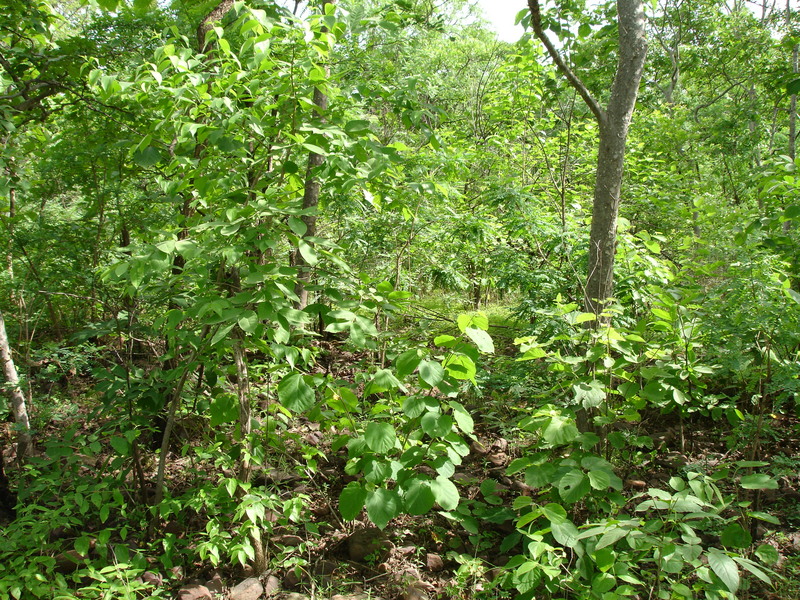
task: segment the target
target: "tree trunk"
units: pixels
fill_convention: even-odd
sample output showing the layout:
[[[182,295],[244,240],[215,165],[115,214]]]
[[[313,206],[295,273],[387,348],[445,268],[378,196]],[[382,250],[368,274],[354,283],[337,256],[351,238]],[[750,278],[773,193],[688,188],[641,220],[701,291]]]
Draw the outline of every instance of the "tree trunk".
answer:
[[[624,166],[625,145],[643,71],[647,47],[645,31],[645,18],[641,0],[617,0],[619,35],[618,64],[607,108],[603,109],[578,77],[574,74],[545,33],[542,27],[539,0],[528,0],[535,35],[542,41],[555,64],[585,101],[599,123],[599,145],[590,239],[588,274],[584,297],[586,311],[601,315],[605,304],[613,295],[614,289],[613,273],[617,233],[617,223]]]
[[[314,237],[316,233],[316,210],[318,205],[321,186],[316,171],[324,162],[324,156],[310,151],[308,159],[302,207],[305,214],[301,217],[306,227],[306,231],[303,237]],[[294,290],[299,299],[296,304],[296,308],[301,310],[308,305],[308,286],[311,280],[310,264],[298,249],[295,253],[294,264],[298,269],[297,281]],[[313,102],[316,112],[323,118],[326,111],[328,100],[326,94],[321,91],[319,87],[315,87],[313,95]],[[327,4],[332,4],[334,0],[322,0],[322,9],[324,14]],[[320,31],[327,32],[328,28],[323,26]],[[330,72],[326,65],[326,75]]]
[[[19,385],[19,379],[10,348],[3,316],[0,311],[0,359],[2,363],[6,384],[7,393],[18,431],[17,461],[22,463],[32,444],[29,419],[24,395]]]

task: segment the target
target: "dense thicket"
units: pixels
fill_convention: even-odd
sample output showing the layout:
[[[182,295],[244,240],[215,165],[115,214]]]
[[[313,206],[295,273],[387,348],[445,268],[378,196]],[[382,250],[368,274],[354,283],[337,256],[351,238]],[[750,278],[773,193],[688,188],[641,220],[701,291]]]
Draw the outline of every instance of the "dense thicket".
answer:
[[[532,3],[517,17],[530,30],[514,45],[497,41],[470,2],[344,0],[312,2],[0,0],[0,248],[0,340],[8,401],[0,404],[0,467],[0,596],[18,598],[168,598],[217,566],[228,583],[243,572],[284,577],[284,585],[312,589],[349,543],[349,577],[371,581],[379,562],[393,575],[379,584],[381,594],[533,598],[720,598],[781,596],[800,577],[788,532],[797,521],[800,324],[800,182],[795,154],[800,14],[791,4],[663,0],[640,17],[638,1]],[[610,130],[616,90],[628,80],[638,98],[627,138]],[[608,178],[609,139],[626,152],[620,193]],[[648,48],[640,83],[631,73],[646,45],[627,34],[642,24]],[[369,552],[353,555],[353,539],[367,531]],[[390,533],[397,547],[390,552],[381,532],[360,527],[369,522]],[[346,577],[326,578],[326,586],[347,588]],[[602,285],[592,280],[614,258]],[[604,219],[603,253],[594,233]],[[435,568],[424,553],[445,556]],[[398,553],[410,543],[423,554]],[[430,572],[415,572],[415,556]]]

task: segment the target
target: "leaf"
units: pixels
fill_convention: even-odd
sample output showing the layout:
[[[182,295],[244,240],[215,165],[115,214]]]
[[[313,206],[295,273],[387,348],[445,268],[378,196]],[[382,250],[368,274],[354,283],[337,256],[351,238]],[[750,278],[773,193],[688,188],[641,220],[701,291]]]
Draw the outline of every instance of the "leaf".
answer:
[[[457,324],[461,332],[465,332],[469,328],[474,328],[486,331],[488,330],[489,324],[488,317],[483,313],[477,313],[473,314],[460,314],[457,319]]]
[[[303,412],[308,410],[314,405],[315,399],[315,395],[313,390],[306,382],[303,376],[299,373],[294,372],[284,377],[278,386],[277,391],[279,400],[284,407],[294,412]]]
[[[588,478],[579,469],[572,469],[562,477],[558,483],[559,494],[563,500],[569,503],[575,503],[581,499],[590,492],[591,487]]]
[[[453,510],[458,506],[460,497],[456,486],[447,478],[440,476],[430,483],[431,489],[438,504],[445,510]]]
[[[129,454],[130,448],[130,444],[127,439],[121,436],[114,436],[110,438],[110,444],[115,451],[120,455],[125,456]]]
[[[445,360],[442,365],[449,375],[455,379],[460,380],[474,380],[477,371],[475,363],[467,356],[463,354],[450,354]]]
[[[778,489],[778,483],[772,478],[765,474],[754,474],[743,476],[740,481],[741,487],[745,489]]]
[[[365,440],[369,448],[374,452],[382,454],[386,453],[394,447],[396,442],[396,434],[394,429],[390,423],[377,423],[373,422],[368,424],[365,433]]]
[[[357,482],[350,482],[342,491],[339,500],[339,508],[343,518],[347,521],[351,521],[355,519],[361,511],[364,506],[367,493]]]
[[[441,364],[435,361],[422,360],[419,365],[419,373],[420,379],[432,387],[437,386],[444,378],[444,370]]]
[[[391,519],[399,515],[401,506],[401,500],[398,493],[393,490],[388,490],[384,488],[379,488],[371,492],[368,492],[365,504],[369,518],[379,529],[383,530]]]
[[[611,486],[611,478],[608,472],[600,470],[593,470],[588,473],[588,476],[591,487],[597,490],[604,490]]]
[[[288,217],[288,223],[291,230],[297,235],[302,237],[306,233],[308,228],[306,224],[303,220],[293,216]]]
[[[395,365],[398,378],[403,378],[413,373],[422,360],[417,349],[411,349],[399,355],[395,360]]]
[[[566,520],[562,522],[551,522],[551,531],[557,542],[565,546],[572,548],[578,545],[579,532],[576,526],[570,521]]]
[[[308,265],[312,266],[316,265],[319,261],[317,253],[313,246],[303,239],[299,239],[298,242],[298,249],[301,255],[304,259]]]
[[[344,129],[346,133],[352,136],[359,136],[369,132],[370,130],[370,126],[369,121],[363,120],[352,120],[345,123]]]
[[[556,415],[551,418],[549,423],[545,429],[542,435],[545,441],[552,445],[561,445],[571,443],[581,434],[571,419],[560,415]]]
[[[458,426],[464,433],[471,434],[474,430],[474,421],[468,411],[459,403],[452,400],[449,404],[453,411],[453,416]]]
[[[216,427],[224,423],[235,422],[238,418],[238,405],[233,395],[229,394],[217,394],[212,398],[209,410],[211,427]]]
[[[150,146],[133,153],[133,159],[135,163],[142,167],[147,168],[159,163],[161,159],[161,155],[157,148]]]
[[[415,515],[423,515],[429,512],[433,507],[436,501],[433,491],[431,490],[430,483],[415,476],[410,483],[403,495],[405,509],[408,514]]]
[[[561,505],[554,503],[549,503],[541,508],[542,515],[552,523],[562,523],[567,521],[567,512]]]
[[[231,323],[224,327],[220,328],[215,334],[210,341],[210,345],[213,346],[215,345],[227,336],[228,334],[233,328],[235,324]]]
[[[761,544],[755,551],[755,556],[764,563],[768,565],[774,565],[779,561],[780,555],[776,548],[769,544]]]
[[[494,353],[495,349],[492,339],[486,331],[472,327],[468,327],[465,332],[475,344],[480,351],[486,353]]]
[[[752,542],[752,535],[747,531],[738,523],[732,523],[722,531],[720,539],[723,546],[731,548],[746,548],[750,546]]]
[[[453,423],[453,418],[448,415],[444,415],[439,413],[428,411],[422,418],[420,424],[422,430],[432,438],[440,438],[445,436],[451,431]]]
[[[254,334],[259,324],[259,320],[257,314],[252,310],[246,310],[239,316],[238,321],[239,326],[245,333]]]
[[[722,581],[731,593],[735,594],[738,589],[740,581],[738,568],[734,560],[726,554],[715,548],[710,548],[707,554],[708,562],[712,570]]]
[[[795,95],[800,94],[800,79],[796,79],[787,83],[786,87],[787,95],[792,96],[790,95]]]

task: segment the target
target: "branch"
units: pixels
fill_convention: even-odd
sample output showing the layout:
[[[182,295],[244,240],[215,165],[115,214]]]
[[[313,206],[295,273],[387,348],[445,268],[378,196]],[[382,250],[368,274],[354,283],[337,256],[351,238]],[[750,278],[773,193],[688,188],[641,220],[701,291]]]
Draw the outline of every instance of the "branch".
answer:
[[[601,125],[605,120],[605,111],[591,93],[582,81],[568,66],[558,51],[547,36],[542,27],[540,5],[538,0],[528,0],[528,4],[531,14],[531,21],[536,37],[543,43],[549,54],[559,70],[564,74],[571,85],[578,93],[595,116]]]
[[[206,35],[213,28],[213,23],[221,20],[234,4],[234,0],[221,0],[217,6],[202,20],[197,30],[198,52],[203,54],[208,50],[210,45],[206,41]]]

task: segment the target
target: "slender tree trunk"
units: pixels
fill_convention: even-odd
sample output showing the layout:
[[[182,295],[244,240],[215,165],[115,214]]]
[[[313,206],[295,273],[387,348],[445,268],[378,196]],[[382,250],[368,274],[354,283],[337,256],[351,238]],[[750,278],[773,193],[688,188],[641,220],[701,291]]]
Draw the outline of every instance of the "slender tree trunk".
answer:
[[[0,311],[0,358],[6,383],[6,390],[14,417],[18,432],[17,461],[22,463],[32,445],[30,426],[25,397],[19,384],[19,377],[14,363],[3,316]]]
[[[311,238],[316,235],[317,227],[317,219],[316,212],[319,200],[321,186],[316,172],[324,162],[324,156],[314,152],[310,152],[308,159],[302,207],[305,214],[301,217],[306,227],[306,231],[303,237]],[[311,266],[299,250],[295,253],[294,264],[298,269],[297,283],[294,291],[298,298],[296,307],[301,310],[308,305],[308,286],[311,281]],[[313,95],[313,103],[318,114],[323,118],[327,108],[328,100],[327,96],[319,87],[315,87]],[[324,14],[327,4],[333,4],[333,0],[322,0],[322,9]],[[331,72],[326,64],[326,75]],[[327,28],[323,26],[320,31],[327,32]]]
[[[617,0],[619,35],[618,63],[608,106],[603,109],[585,85],[572,71],[543,30],[539,0],[528,0],[535,35],[542,41],[555,64],[581,96],[595,116],[599,124],[599,146],[590,237],[589,262],[585,296],[585,309],[600,316],[607,300],[613,296],[614,286],[613,271],[617,237],[617,224],[624,167],[625,145],[643,71],[647,48],[642,0]]]

